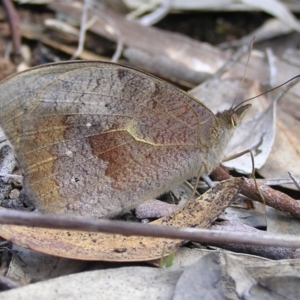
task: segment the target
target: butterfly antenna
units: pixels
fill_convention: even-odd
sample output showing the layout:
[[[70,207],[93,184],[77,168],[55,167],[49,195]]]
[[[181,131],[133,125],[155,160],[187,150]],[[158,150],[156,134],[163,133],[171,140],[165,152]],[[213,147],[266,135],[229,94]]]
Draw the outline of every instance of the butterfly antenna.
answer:
[[[233,109],[234,105],[237,100],[239,94],[242,88],[244,82],[248,67],[251,55],[252,50],[253,48],[255,37],[253,37],[251,42],[250,44],[247,60],[246,65],[242,79],[239,86],[238,90],[236,94],[236,96],[232,104],[230,109]]]
[[[237,105],[234,109],[236,109],[241,106],[246,102],[250,101],[264,95],[281,87],[291,82],[292,81],[293,81],[298,78],[300,78],[300,75],[297,75],[283,83],[278,86],[275,87],[260,94],[245,100],[244,100]],[[296,83],[298,83],[297,81]]]

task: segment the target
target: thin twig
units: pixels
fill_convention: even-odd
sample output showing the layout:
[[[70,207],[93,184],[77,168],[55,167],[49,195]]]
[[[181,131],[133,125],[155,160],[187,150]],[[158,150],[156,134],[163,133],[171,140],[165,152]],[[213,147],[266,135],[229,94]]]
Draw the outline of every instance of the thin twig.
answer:
[[[300,180],[298,178],[298,180],[293,176],[291,172],[288,171],[288,173],[290,177],[294,183],[296,187],[300,190],[300,183],[299,185]]]
[[[168,15],[171,10],[172,6],[172,0],[163,0],[160,6],[150,13],[144,16],[139,19],[138,20],[139,23],[144,26],[150,26],[155,24],[162,20],[164,17]]]
[[[268,61],[269,67],[269,86],[272,87],[274,86],[275,78],[277,74],[277,70],[275,64],[275,59],[274,54],[271,48],[267,48],[266,51],[266,56]]]
[[[286,184],[294,184],[294,180],[286,178],[280,178],[276,179],[277,178],[273,179],[257,179],[257,182],[259,182],[269,186],[281,185]],[[294,178],[297,182],[297,179],[300,183],[300,179]]]
[[[12,174],[8,174],[0,173],[0,177],[3,177],[15,179],[21,179],[24,177],[22,175]]]
[[[71,58],[71,60],[73,60],[77,58],[81,53],[84,47],[84,46],[86,34],[87,27],[86,29],[87,16],[90,5],[90,1],[89,0],[85,0],[84,3],[82,13],[81,15],[80,30],[79,38],[78,47],[76,51]]]
[[[264,184],[258,182],[259,189],[263,196],[265,201],[265,204],[269,206],[284,212],[289,213],[295,218],[300,219],[300,202],[279,191],[275,190],[268,186]],[[246,178],[242,186],[241,191],[242,194],[250,198],[259,202],[262,202],[254,182],[253,180],[247,179]],[[210,174],[213,175],[214,179],[222,178],[222,180],[229,179],[230,175],[220,168],[218,168]]]
[[[300,202],[279,191],[277,191],[263,184],[259,184],[259,189],[263,195],[265,199],[265,204],[279,210],[284,212],[289,213],[295,218],[300,219]],[[241,193],[261,203],[261,199],[258,196],[257,188],[255,186],[253,180],[245,179],[244,183],[241,190]]]
[[[116,37],[117,46],[115,52],[112,57],[111,61],[114,62],[118,62],[119,58],[120,58],[123,51],[124,45],[124,43],[120,32],[117,26],[117,25],[109,15],[103,13],[103,11],[101,8],[102,6],[97,3],[98,2],[93,1],[93,10],[94,14],[103,19],[103,20],[109,25],[105,27],[108,32]]]
[[[11,32],[12,39],[14,51],[14,55],[16,60],[20,57],[20,50],[21,40],[19,26],[20,22],[18,14],[14,6],[11,1],[12,0],[3,0],[2,3],[7,15],[8,20]]]
[[[215,184],[210,178],[208,175],[205,174],[201,176],[201,178],[207,185],[207,186],[211,188],[215,186]]]
[[[179,228],[168,226],[162,226],[121,221],[104,219],[89,219],[81,217],[71,217],[64,215],[55,215],[25,212],[5,209],[0,209],[0,224],[9,224],[48,228],[59,229],[75,230],[93,232],[99,232],[126,235],[159,237],[163,238],[178,239],[217,244],[221,243],[244,244],[250,245],[273,246],[292,248],[300,248],[300,239],[295,235],[272,234],[268,233],[262,234],[239,232],[227,232],[203,229],[189,228]]]

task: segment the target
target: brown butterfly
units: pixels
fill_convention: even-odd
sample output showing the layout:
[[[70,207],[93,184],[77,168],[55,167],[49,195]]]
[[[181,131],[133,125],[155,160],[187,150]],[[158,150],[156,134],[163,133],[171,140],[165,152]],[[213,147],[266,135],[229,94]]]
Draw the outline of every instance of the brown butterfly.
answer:
[[[0,83],[0,124],[12,145],[24,174],[24,193],[40,211],[64,214],[98,217],[109,217],[115,215],[144,201],[155,197],[199,173],[209,172],[218,165],[222,158],[223,151],[250,104],[240,106],[215,114],[199,101],[171,84],[146,73],[116,64],[96,61],[71,61],[40,66],[12,76]]]

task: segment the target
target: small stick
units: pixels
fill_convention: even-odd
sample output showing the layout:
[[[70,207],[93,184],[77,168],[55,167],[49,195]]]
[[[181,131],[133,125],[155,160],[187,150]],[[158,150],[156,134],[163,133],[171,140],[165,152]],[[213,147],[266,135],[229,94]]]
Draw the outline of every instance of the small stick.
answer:
[[[290,177],[293,181],[296,187],[300,190],[300,183],[299,185],[300,180],[299,183],[296,178],[290,173],[292,172],[288,172],[288,173]]]
[[[259,189],[263,195],[265,200],[265,204],[279,210],[284,212],[289,213],[295,218],[300,219],[300,202],[279,191],[277,191],[266,185],[258,183]],[[259,202],[262,202],[259,196],[253,180],[246,179],[242,186],[241,193]]]
[[[271,48],[267,48],[266,51],[266,56],[268,61],[269,67],[269,76],[270,74],[269,81],[269,86],[272,87],[274,86],[274,83],[277,71],[275,64],[275,58],[273,52]]]
[[[265,204],[279,210],[284,212],[289,213],[295,218],[300,219],[300,202],[279,191],[275,190],[268,186],[262,183],[257,182],[258,186],[261,193],[265,201]],[[255,185],[254,180],[244,178],[245,180],[242,186],[241,191],[242,194],[250,198],[259,202],[263,203],[261,198]],[[221,168],[220,167],[216,169],[210,174],[217,179],[222,177],[222,180],[228,179],[232,177]]]
[[[99,232],[126,235],[143,236],[147,236],[176,239],[189,240],[203,243],[218,244],[222,243],[255,245],[268,246],[275,246],[291,248],[300,248],[300,241],[299,236],[282,234],[274,234],[266,233],[262,234],[243,232],[228,232],[205,229],[191,228],[179,228],[175,227],[136,223],[105,219],[94,219],[79,217],[72,217],[64,215],[55,215],[36,213],[32,213],[6,209],[0,209],[0,224],[9,224],[48,228],[75,230],[93,232]]]
[[[87,27],[86,26],[88,10],[90,5],[90,1],[89,0],[85,0],[83,5],[82,16],[81,14],[80,31],[79,38],[78,47],[76,51],[71,58],[71,60],[73,60],[77,58],[81,53],[83,51],[85,40]]]
[[[106,14],[104,14],[102,10],[100,5],[95,2],[92,2],[93,5],[92,10],[96,12],[98,17],[103,19],[108,25],[107,27],[106,25],[106,31],[110,33],[112,35],[116,37],[117,46],[115,52],[112,57],[111,61],[117,63],[123,51],[124,45],[124,43],[122,37],[118,28],[116,24],[110,16]]]
[[[16,10],[11,1],[12,0],[3,0],[2,2],[6,12],[11,32],[13,45],[14,49],[14,59],[17,59],[20,55],[20,50],[21,40],[19,26],[20,22],[18,14]]]
[[[207,186],[211,188],[215,186],[215,184],[210,178],[208,175],[205,174],[201,176],[201,178],[207,185]],[[197,185],[198,187],[198,184]]]
[[[295,184],[295,181],[291,179],[283,178],[277,178],[279,179],[273,178],[275,179],[257,179],[258,182],[263,183],[269,186],[281,185],[286,184]],[[300,179],[294,178],[297,182],[297,179],[300,183]]]
[[[141,25],[145,26],[149,26],[153,25],[157,23],[161,20],[170,12],[172,5],[172,0],[163,0],[160,6],[156,9],[150,13],[144,16],[137,20]]]
[[[0,173],[0,177],[5,177],[15,179],[21,179],[24,177],[22,175],[12,174],[8,174]]]

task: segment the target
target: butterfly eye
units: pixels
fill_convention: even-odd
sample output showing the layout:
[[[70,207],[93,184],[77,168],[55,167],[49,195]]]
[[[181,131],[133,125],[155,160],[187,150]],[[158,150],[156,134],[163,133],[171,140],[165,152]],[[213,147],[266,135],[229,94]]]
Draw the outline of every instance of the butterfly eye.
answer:
[[[231,121],[232,127],[236,127],[238,124],[238,116],[235,114],[234,113],[231,117]]]

